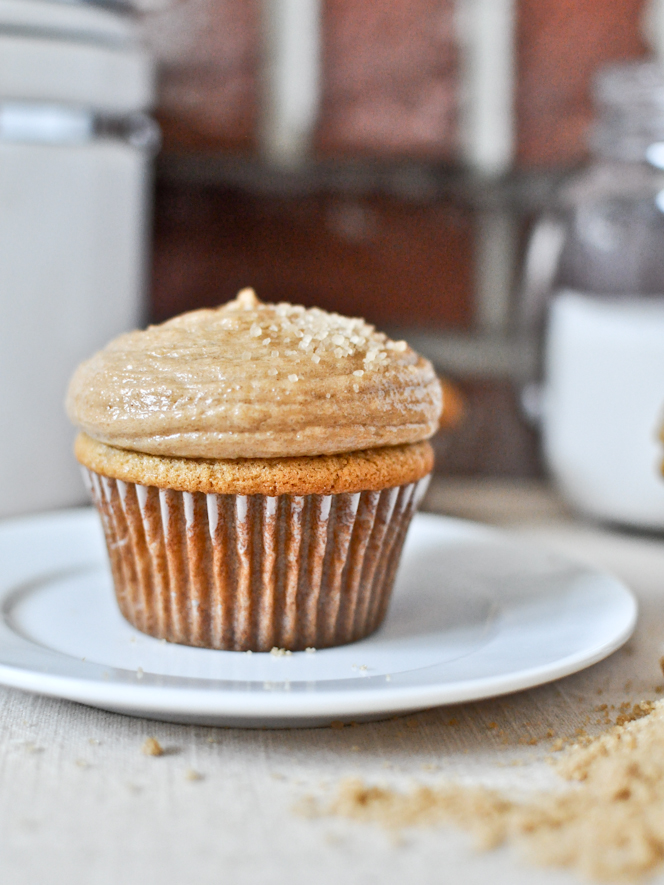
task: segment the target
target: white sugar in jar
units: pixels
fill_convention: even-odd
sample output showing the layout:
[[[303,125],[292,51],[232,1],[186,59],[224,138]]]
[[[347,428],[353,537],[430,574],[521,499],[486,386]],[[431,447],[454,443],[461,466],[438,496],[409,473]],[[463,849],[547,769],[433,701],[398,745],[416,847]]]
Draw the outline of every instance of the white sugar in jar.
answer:
[[[552,296],[547,334],[543,415],[544,451],[550,469],[568,500],[584,513],[599,519],[646,529],[664,530],[664,479],[661,473],[664,447],[658,437],[664,421],[664,297],[596,296],[565,290]]]

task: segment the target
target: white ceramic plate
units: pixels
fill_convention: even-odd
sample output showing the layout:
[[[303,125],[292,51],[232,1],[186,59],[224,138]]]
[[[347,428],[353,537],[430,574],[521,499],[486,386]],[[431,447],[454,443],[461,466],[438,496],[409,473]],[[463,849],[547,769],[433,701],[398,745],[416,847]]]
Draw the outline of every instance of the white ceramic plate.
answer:
[[[86,508],[0,523],[0,683],[131,715],[182,722],[253,727],[313,726],[336,720],[359,720],[508,693],[559,678],[599,661],[622,645],[633,631],[638,608],[629,590],[613,577],[510,538],[507,534],[466,522],[428,515],[416,516],[408,538],[391,608],[385,625],[370,638],[341,648],[282,656],[213,651],[167,644],[141,634],[124,621],[115,605],[102,537],[96,515]]]

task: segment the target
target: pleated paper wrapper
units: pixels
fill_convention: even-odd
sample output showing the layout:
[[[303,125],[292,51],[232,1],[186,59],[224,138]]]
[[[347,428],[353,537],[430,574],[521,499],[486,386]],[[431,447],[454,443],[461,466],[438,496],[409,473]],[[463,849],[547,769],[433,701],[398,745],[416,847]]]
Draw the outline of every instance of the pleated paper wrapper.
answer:
[[[427,488],[429,476],[416,483],[383,490],[330,495],[282,496],[203,494],[159,489],[113,479],[83,469],[103,525],[118,603],[124,617],[141,632],[175,643],[217,649],[243,651],[297,650],[329,647],[359,640],[376,630],[385,617],[406,532],[418,504]]]

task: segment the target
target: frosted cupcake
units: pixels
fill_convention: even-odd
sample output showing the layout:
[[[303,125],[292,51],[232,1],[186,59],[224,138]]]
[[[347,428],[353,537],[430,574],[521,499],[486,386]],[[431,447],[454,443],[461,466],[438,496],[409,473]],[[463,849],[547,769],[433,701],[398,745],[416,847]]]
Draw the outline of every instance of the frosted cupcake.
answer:
[[[262,304],[251,290],[243,290],[235,300],[217,309],[190,312],[158,326],[120,336],[78,368],[70,384],[66,410],[81,431],[75,449],[102,518],[118,602],[124,617],[142,632],[174,642],[217,649],[263,651],[339,645],[360,639],[377,628],[385,616],[405,534],[433,466],[433,452],[426,440],[436,431],[442,407],[441,387],[430,363],[401,342],[393,341],[361,320],[287,304]]]

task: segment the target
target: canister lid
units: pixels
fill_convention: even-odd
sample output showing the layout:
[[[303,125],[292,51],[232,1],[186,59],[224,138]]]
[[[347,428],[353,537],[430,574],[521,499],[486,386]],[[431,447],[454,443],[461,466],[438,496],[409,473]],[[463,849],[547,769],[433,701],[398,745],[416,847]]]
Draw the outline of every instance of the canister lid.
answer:
[[[18,32],[48,35],[53,37],[79,39],[125,44],[136,42],[136,28],[128,12],[132,9],[125,0],[0,0],[0,33]]]
[[[107,4],[77,0],[0,0],[0,100],[51,102],[88,107],[101,112],[124,113],[148,109],[154,102],[154,68],[148,53],[141,47],[133,17]]]

